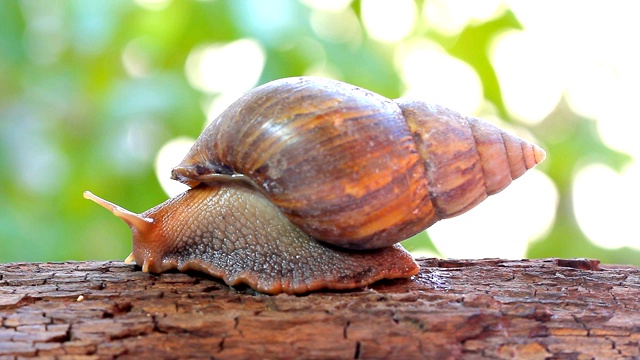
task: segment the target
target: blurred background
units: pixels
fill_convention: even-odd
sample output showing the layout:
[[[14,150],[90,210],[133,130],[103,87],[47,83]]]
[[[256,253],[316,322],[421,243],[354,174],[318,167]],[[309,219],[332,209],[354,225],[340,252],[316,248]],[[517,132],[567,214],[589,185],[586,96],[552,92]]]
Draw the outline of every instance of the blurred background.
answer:
[[[133,211],[142,212],[181,190],[169,181],[169,169],[178,162],[205,125],[243,92],[273,79],[302,75],[330,76],[391,97],[410,96],[451,107],[463,113],[482,117],[541,145],[548,153],[546,161],[476,208],[458,218],[442,221],[403,244],[418,255],[465,258],[592,257],[607,263],[640,264],[640,230],[637,225],[640,175],[640,143],[637,132],[640,73],[637,37],[640,31],[635,1],[583,1],[435,0],[273,0],[269,1],[71,0],[0,0],[0,262],[105,259],[124,259],[132,249],[129,227],[103,209],[81,197],[86,189]]]

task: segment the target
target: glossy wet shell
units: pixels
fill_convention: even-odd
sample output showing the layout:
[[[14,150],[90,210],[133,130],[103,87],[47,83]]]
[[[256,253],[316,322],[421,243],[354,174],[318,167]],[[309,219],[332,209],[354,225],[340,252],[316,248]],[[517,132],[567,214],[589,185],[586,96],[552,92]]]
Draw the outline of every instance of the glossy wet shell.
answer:
[[[438,220],[462,213],[497,191],[542,160],[544,153],[537,147],[480,120],[466,118],[451,110],[422,102],[400,99],[393,101],[369,91],[341,82],[325,79],[303,77],[277,80],[250,91],[225,110],[201,135],[182,163],[174,169],[172,177],[194,186],[210,173],[243,174],[250,178],[291,221],[311,236],[342,247],[360,249],[384,247],[402,240],[426,228]]]

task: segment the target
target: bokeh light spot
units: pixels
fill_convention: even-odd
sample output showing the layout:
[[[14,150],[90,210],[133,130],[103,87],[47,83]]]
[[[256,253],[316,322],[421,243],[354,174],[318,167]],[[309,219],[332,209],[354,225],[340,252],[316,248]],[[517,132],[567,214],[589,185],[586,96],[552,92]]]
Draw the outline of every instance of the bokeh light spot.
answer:
[[[638,119],[636,105],[640,93],[637,89],[640,79],[640,67],[628,68],[614,64],[602,63],[589,63],[575,67],[581,71],[576,71],[575,75],[569,85],[569,90],[567,94],[567,100],[572,109],[582,115],[596,120],[598,131],[604,143],[611,148],[631,155],[640,159],[640,143],[637,139],[637,133],[628,129]],[[638,63],[640,65],[640,56],[636,55]]]
[[[255,86],[262,72],[266,59],[266,52],[256,40],[246,38],[223,44],[215,44],[203,46],[195,49],[190,53],[186,63],[186,74],[191,85],[200,90],[212,94],[225,92],[240,93],[248,90]]]
[[[330,42],[339,43],[349,43],[357,46],[361,39],[360,23],[357,17],[351,8],[347,8],[338,11],[314,10],[311,15],[310,21],[313,31],[322,39]]]
[[[411,33],[414,27],[416,19],[416,6],[413,0],[399,0],[391,1],[369,0],[361,0],[361,15],[365,28],[370,36],[374,39],[382,42],[393,43],[401,40]]]
[[[68,45],[68,38],[65,33],[64,22],[64,14],[60,7],[53,2],[22,1],[21,4],[26,23],[26,28],[24,32],[24,47],[27,55],[30,62],[41,65],[49,65],[58,61]]]
[[[545,174],[535,169],[527,172],[520,178],[511,183],[507,188],[500,193],[489,197],[476,207],[466,213],[454,218],[442,220],[427,230],[438,251],[446,257],[459,258],[471,258],[498,257],[512,259],[517,259],[525,257],[528,243],[546,234],[550,229],[555,219],[556,210],[559,194],[551,179]]]
[[[565,69],[559,56],[554,56],[545,39],[534,34],[520,31],[510,31],[500,35],[495,39],[490,53],[503,93],[504,101],[509,112],[519,120],[531,124],[540,122],[557,106],[566,87],[566,78]]]
[[[474,113],[480,106],[483,98],[481,82],[476,72],[466,63],[447,54],[438,44],[425,40],[416,40],[406,42],[400,45],[395,55],[395,62],[406,88],[402,96],[415,98],[449,107],[465,114]]]
[[[594,244],[600,247],[608,249],[617,249],[625,246],[640,249],[640,231],[637,224],[638,218],[636,206],[640,201],[640,192],[636,189],[640,183],[640,164],[636,161],[619,173],[606,166],[599,164],[589,165],[582,169],[576,174],[573,188],[573,203],[578,224],[583,231]]]
[[[184,137],[179,137],[169,141],[163,145],[156,156],[155,165],[155,170],[156,176],[164,192],[171,197],[173,197],[185,191],[189,188],[188,186],[170,178],[171,169],[179,164],[186,155],[194,143],[195,139]]]
[[[128,74],[134,77],[141,77],[145,76],[149,73],[151,66],[151,61],[144,38],[140,38],[130,41],[124,48],[121,57],[123,65]]]
[[[479,1],[473,0],[431,0],[426,1],[422,12],[422,17],[427,25],[446,35],[452,36],[461,32],[464,28],[470,24],[485,22],[495,18],[503,12],[505,8],[502,0]]]

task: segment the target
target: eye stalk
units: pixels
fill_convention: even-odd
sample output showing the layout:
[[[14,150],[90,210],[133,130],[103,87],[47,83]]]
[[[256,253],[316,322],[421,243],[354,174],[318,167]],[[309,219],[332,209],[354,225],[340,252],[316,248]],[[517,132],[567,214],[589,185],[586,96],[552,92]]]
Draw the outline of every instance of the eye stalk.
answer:
[[[92,201],[107,209],[108,210],[128,224],[131,229],[133,234],[142,234],[151,232],[154,221],[152,218],[144,217],[139,214],[137,214],[106,200],[99,197],[89,191],[84,191],[83,197]],[[131,264],[136,260],[133,252],[123,261],[127,264]],[[148,266],[143,266],[143,271],[148,272]]]

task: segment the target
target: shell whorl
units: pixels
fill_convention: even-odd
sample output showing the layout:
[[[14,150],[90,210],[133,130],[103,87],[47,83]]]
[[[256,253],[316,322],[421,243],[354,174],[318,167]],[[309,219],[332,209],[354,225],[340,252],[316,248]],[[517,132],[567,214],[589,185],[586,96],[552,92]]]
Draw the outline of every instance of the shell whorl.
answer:
[[[540,148],[478,119],[465,117],[447,108],[407,99],[390,100],[372,92],[344,83],[326,79],[304,77],[276,80],[250,91],[225,110],[201,135],[183,161],[172,172],[173,178],[193,186],[210,180],[212,174],[242,174],[249,178],[293,223],[315,238],[346,248],[379,248],[395,243],[423,230],[438,220],[463,213],[490,195],[501,190],[516,178],[543,159],[545,154]]]
[[[437,220],[449,218],[463,213],[472,208],[487,197],[502,190],[526,171],[544,160],[545,156],[544,150],[514,135],[478,118],[466,117],[450,109],[441,106],[408,99],[397,99],[396,102],[402,110],[422,157],[426,171],[426,178],[435,209]]]

